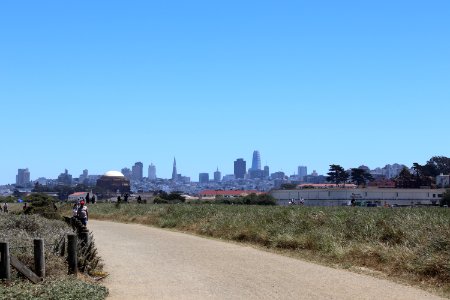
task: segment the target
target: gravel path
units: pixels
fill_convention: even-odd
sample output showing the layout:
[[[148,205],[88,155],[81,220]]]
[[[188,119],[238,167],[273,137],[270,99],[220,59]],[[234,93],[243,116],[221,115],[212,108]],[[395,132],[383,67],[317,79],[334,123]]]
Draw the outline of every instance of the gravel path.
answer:
[[[98,250],[104,261],[106,271],[110,273],[103,283],[110,289],[110,299],[306,299],[403,299],[407,300],[422,299],[442,299],[417,289],[372,277],[326,267],[248,247],[140,225],[90,220],[89,227],[93,232]]]

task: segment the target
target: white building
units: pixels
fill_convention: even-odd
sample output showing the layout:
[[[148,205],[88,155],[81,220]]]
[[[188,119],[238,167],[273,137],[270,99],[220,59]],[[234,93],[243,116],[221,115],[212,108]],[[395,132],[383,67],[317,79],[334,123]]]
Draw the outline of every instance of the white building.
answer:
[[[274,190],[269,193],[278,200],[278,205],[286,205],[292,200],[297,201],[304,200],[305,205],[314,206],[335,206],[348,205],[351,200],[367,203],[369,202],[381,205],[387,204],[391,205],[394,204],[398,205],[437,204],[445,191],[445,189],[409,189],[387,188],[354,188],[350,189],[346,188],[329,188],[325,189],[306,189],[284,190]]]

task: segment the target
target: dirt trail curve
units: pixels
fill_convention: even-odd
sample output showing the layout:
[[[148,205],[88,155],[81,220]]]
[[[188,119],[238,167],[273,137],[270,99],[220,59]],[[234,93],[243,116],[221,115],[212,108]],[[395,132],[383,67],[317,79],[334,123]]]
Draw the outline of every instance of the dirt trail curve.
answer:
[[[391,282],[353,273],[343,270],[338,270],[258,250],[253,248],[140,225],[90,220],[89,227],[93,232],[98,250],[104,261],[106,271],[111,274],[103,281],[110,291],[110,299],[295,299],[403,299],[407,300],[422,299],[442,299],[417,289],[400,285]]]

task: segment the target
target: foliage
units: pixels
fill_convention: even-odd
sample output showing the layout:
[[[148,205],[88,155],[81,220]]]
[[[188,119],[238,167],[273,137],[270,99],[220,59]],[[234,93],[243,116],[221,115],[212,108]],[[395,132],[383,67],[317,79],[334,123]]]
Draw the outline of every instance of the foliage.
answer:
[[[409,170],[405,167],[404,167],[399,174],[395,179],[396,185],[396,187],[403,188],[409,188],[413,187],[413,176]]]
[[[446,205],[450,207],[450,189],[448,189],[442,196],[440,203],[441,207],[442,206]]]
[[[267,194],[263,194],[257,195],[254,193],[251,194],[243,197],[235,197],[229,198],[221,197],[210,203],[219,204],[245,205],[276,205],[276,199],[271,196],[272,195]]]
[[[18,198],[17,198],[13,196],[9,196],[3,197],[4,196],[0,197],[0,203],[13,203],[17,202]]]
[[[331,165],[330,166],[328,174],[327,172],[328,178],[327,176],[327,181],[335,183],[337,185],[341,184],[339,183],[344,183],[348,180],[349,176],[342,166],[333,164]]]
[[[428,175],[434,177],[442,173],[445,174],[450,174],[450,158],[443,156],[434,156],[426,163],[425,168],[426,170]]]
[[[283,189],[288,190],[292,189],[296,189],[297,187],[297,185],[296,184],[288,183],[284,183],[283,185],[282,183],[280,188]]]
[[[374,180],[371,174],[364,169],[358,168],[352,168],[351,171],[351,181],[355,183],[355,184],[359,186],[361,185],[365,186],[368,181],[372,181]]]
[[[154,203],[156,204],[181,203],[185,202],[185,197],[182,196],[180,192],[172,192],[169,194],[163,191],[158,192],[158,196],[154,198]]]
[[[57,208],[55,203],[55,199],[43,193],[33,193],[23,199],[26,201],[30,203],[30,204],[24,211],[25,214],[38,214],[50,219],[62,219],[61,215],[58,213]]]
[[[88,283],[74,277],[66,277],[68,278],[58,279],[52,278],[40,284],[36,285],[26,282],[15,282],[11,285],[6,287],[6,286],[0,284],[0,299],[34,299],[38,300],[51,299],[66,300],[73,299],[87,299],[98,300],[105,299],[108,293],[106,288],[97,284]]]

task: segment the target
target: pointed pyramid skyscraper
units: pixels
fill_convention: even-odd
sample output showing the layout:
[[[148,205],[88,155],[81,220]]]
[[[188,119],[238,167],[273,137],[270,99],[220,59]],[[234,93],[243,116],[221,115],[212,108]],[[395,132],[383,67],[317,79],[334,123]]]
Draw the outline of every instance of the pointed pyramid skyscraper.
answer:
[[[174,156],[173,166],[172,177],[173,182],[174,181],[177,181],[178,177],[177,169],[176,164],[176,160]]]

